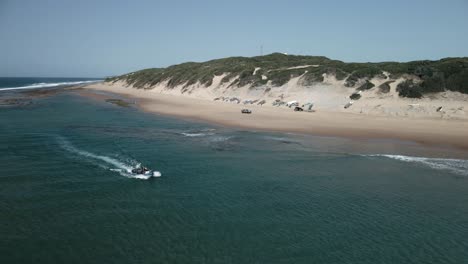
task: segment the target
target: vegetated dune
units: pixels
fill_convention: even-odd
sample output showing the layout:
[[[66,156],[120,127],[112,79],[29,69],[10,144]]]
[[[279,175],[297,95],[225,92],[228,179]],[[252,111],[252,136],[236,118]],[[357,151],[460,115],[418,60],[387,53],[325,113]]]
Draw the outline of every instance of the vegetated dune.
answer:
[[[192,62],[171,66],[166,68],[148,69],[106,79],[105,85],[149,90],[152,92],[186,96],[206,100],[213,100],[222,103],[285,107],[288,101],[298,101],[300,106],[312,101],[315,110],[358,113],[366,115],[387,116],[402,116],[423,118],[468,119],[468,58],[449,58],[436,61],[419,61],[402,63],[394,62],[370,63],[348,63],[315,56],[297,56],[275,53],[269,55],[249,58],[239,57],[228,58],[199,63]]]

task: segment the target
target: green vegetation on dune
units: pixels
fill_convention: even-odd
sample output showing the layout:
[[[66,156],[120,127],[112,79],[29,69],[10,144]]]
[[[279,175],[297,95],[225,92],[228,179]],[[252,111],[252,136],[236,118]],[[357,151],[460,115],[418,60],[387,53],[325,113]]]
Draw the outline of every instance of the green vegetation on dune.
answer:
[[[322,56],[305,56],[287,55],[279,53],[274,53],[269,55],[253,57],[233,57],[213,60],[199,63],[195,62],[189,62],[171,66],[166,68],[160,68],[146,69],[123,75],[106,79],[109,83],[121,80],[137,88],[150,88],[158,84],[165,83],[170,89],[180,85],[186,87],[198,83],[205,86],[211,85],[215,76],[223,76],[220,83],[229,83],[230,87],[239,87],[244,86],[257,87],[266,85],[275,86],[280,86],[288,82],[291,78],[301,76],[301,84],[307,86],[324,81],[323,74],[332,74],[339,80],[344,80],[344,85],[348,87],[363,90],[371,89],[375,86],[369,80],[375,77],[379,77],[391,81],[400,77],[411,76],[420,80],[416,83],[410,82],[401,83],[398,90],[401,97],[420,97],[426,93],[440,92],[448,90],[468,93],[468,58],[448,58],[435,61],[415,61],[403,63],[395,62],[365,63],[347,63],[336,60],[332,60]],[[389,89],[385,85],[379,88],[385,91]],[[384,72],[388,72],[389,76],[385,76]]]
[[[421,98],[423,95],[423,91],[422,87],[417,84],[416,84],[411,80],[407,80],[397,85],[397,92],[398,90],[400,96],[404,97],[413,98]]]
[[[364,84],[363,84],[358,88],[356,89],[362,91],[372,89],[375,85],[369,81],[367,79]]]
[[[394,82],[395,81],[388,81],[386,82],[381,84],[378,88],[379,88],[379,92],[382,93],[389,93],[391,88],[390,85],[390,84]]]

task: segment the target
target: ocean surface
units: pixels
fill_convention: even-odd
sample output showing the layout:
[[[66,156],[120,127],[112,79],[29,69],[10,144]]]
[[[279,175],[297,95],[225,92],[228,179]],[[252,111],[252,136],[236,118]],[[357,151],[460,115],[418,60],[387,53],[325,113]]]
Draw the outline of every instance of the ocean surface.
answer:
[[[63,87],[75,85],[86,84],[92,83],[101,80],[97,78],[48,78],[30,77],[26,78],[12,77],[0,77],[0,91],[15,90],[36,89],[40,88]]]
[[[80,96],[71,91],[48,96],[34,97],[29,104],[0,106],[0,263],[373,263],[467,263],[468,256],[468,161],[461,158],[437,158],[437,154],[413,143],[365,141],[239,130],[144,113],[135,107],[124,107]],[[140,163],[163,174],[161,178],[139,179],[126,171]],[[0,98],[24,96],[21,90],[0,91]],[[31,86],[32,82],[15,86]],[[11,84],[0,86],[13,88]]]

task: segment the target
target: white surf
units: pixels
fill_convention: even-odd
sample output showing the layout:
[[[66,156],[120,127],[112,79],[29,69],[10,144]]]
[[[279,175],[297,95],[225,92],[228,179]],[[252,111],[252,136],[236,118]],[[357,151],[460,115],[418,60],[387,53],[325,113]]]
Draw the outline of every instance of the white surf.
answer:
[[[18,87],[14,87],[0,88],[0,91],[15,90],[31,89],[48,88],[56,87],[61,86],[67,86],[85,84],[100,82],[102,80],[92,80],[90,81],[84,81],[68,82],[48,83],[35,83],[30,85]]]
[[[459,175],[468,176],[468,160],[456,159],[433,158],[419,157],[408,156],[400,155],[376,154],[372,155],[365,155],[367,156],[371,156],[384,157],[405,162],[411,163],[415,163],[424,165],[434,169],[450,171]]]

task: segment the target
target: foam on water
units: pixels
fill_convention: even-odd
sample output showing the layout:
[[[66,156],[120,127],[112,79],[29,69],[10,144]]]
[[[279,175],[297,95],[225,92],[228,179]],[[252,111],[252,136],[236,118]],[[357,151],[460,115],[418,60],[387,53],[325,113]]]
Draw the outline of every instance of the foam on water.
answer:
[[[212,136],[216,134],[212,131],[215,131],[215,129],[208,128],[206,129],[196,130],[194,131],[192,130],[188,131],[179,133],[187,137],[195,137]]]
[[[459,175],[468,176],[468,160],[456,159],[432,158],[420,157],[416,157],[400,155],[376,154],[371,155],[366,155],[364,156],[379,157],[384,157],[405,162],[411,163],[415,163],[424,165],[434,169],[450,171]]]
[[[66,150],[73,153],[91,160],[97,160],[102,161],[108,164],[117,167],[109,169],[109,170],[117,172],[123,176],[130,178],[140,179],[147,180],[153,176],[151,175],[135,175],[131,173],[132,169],[140,165],[136,161],[130,162],[138,165],[133,166],[127,163],[108,156],[100,155],[95,154],[87,151],[81,150],[73,146],[70,142],[63,138],[59,138],[58,140],[61,147]],[[161,174],[158,171],[159,177]]]
[[[210,138],[211,143],[212,142],[219,143],[228,141],[233,137],[231,136],[214,136]]]
[[[213,133],[192,133],[182,132],[181,134],[188,137],[195,137],[210,136],[215,134]]]
[[[0,88],[0,91],[13,90],[32,89],[45,88],[49,88],[61,86],[67,86],[85,84],[99,82],[102,80],[92,80],[90,81],[85,81],[67,82],[47,83],[35,83],[30,85],[18,87],[14,87]]]

